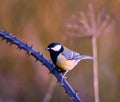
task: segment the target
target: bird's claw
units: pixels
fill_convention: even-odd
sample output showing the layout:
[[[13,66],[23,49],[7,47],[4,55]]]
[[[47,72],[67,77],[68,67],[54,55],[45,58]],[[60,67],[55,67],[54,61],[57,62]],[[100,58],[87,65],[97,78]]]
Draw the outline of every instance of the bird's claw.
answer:
[[[63,76],[62,75],[62,79],[60,81],[60,85],[64,85],[63,81],[67,79],[67,77]]]

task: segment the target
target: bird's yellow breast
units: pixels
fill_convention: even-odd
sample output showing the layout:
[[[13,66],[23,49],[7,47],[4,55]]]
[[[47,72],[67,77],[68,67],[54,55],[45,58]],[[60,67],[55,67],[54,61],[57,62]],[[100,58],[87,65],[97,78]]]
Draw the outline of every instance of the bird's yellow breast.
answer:
[[[68,60],[61,54],[60,54],[57,59],[57,61],[56,65],[60,68],[64,70],[69,70],[67,71],[71,70],[76,66],[75,61],[76,60]]]

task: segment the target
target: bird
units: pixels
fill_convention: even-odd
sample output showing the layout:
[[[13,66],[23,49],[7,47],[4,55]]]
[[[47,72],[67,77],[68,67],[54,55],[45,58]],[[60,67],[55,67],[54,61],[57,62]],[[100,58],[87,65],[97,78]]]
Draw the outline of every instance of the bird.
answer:
[[[49,44],[46,49],[47,50],[49,51],[51,59],[53,63],[57,68],[57,70],[61,73],[63,73],[63,76],[62,81],[64,77],[65,78],[67,77],[65,77],[68,72],[75,68],[75,67],[81,60],[88,59],[94,59],[94,57],[86,55],[80,54],[79,53],[68,48],[61,44],[62,43],[57,42],[53,42]]]

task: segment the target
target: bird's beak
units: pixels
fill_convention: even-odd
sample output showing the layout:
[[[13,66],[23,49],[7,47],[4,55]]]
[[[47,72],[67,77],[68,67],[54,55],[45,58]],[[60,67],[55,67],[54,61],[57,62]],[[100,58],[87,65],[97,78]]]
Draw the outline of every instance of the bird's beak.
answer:
[[[45,49],[49,51],[50,49],[51,48],[47,48]]]

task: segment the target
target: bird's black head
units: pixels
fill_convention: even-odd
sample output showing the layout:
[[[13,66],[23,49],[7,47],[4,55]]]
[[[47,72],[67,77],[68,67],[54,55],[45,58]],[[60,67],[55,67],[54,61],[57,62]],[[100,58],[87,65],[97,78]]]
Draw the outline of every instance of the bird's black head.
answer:
[[[52,42],[54,43],[50,43],[47,48],[47,49],[50,53],[53,52],[60,53],[65,49],[63,47],[60,43],[56,42]]]
[[[61,44],[57,42],[52,42],[54,43],[50,43],[47,48],[47,49],[50,53],[51,58],[54,64],[55,64],[58,56],[62,51],[63,53],[64,48],[62,44],[61,46]]]

